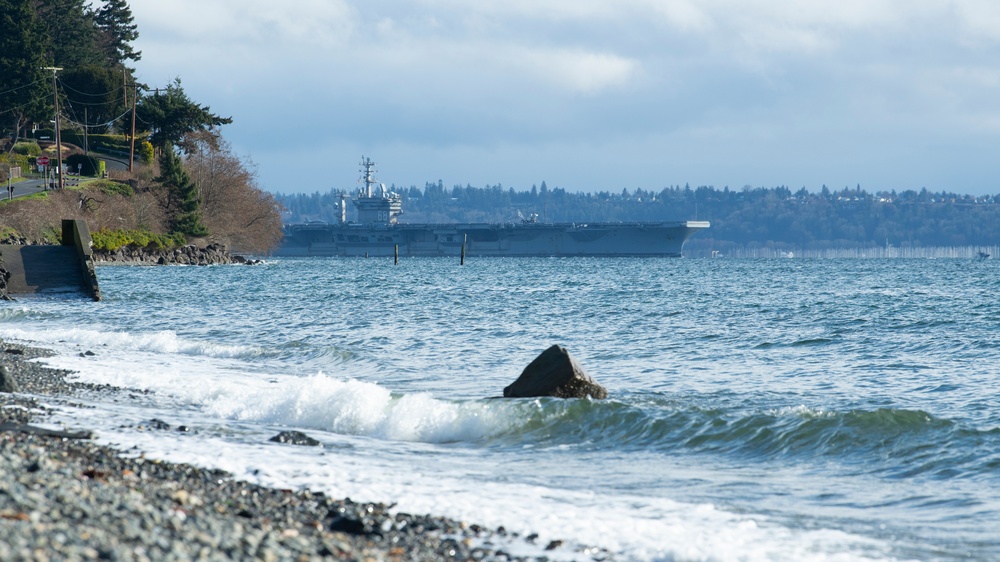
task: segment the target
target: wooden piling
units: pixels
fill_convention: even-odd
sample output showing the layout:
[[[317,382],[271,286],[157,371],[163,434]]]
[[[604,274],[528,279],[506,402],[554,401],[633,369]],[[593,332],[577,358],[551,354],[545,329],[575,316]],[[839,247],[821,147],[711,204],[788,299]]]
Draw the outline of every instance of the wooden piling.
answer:
[[[394,247],[394,265],[398,265],[399,261],[399,250],[398,245],[397,243]]]
[[[463,242],[461,248],[461,250],[460,265],[464,265],[466,250],[467,238],[467,234],[463,234]]]

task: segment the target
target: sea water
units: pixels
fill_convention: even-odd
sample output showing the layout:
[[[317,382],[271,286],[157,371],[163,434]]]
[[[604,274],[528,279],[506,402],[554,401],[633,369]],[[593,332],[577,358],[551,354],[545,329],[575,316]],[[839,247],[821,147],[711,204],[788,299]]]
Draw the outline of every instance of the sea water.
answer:
[[[104,302],[38,297],[0,305],[0,337],[54,349],[45,364],[74,371],[73,380],[129,389],[46,401],[58,410],[54,423],[96,430],[101,442],[135,454],[225,469],[237,477],[280,488],[306,488],[356,500],[395,503],[394,511],[442,515],[538,537],[538,555],[550,539],[566,541],[550,558],[588,559],[582,545],[605,549],[621,560],[1000,560],[1000,268],[994,260],[471,259],[460,267],[457,259],[320,259],[274,259],[255,267],[99,267]],[[610,394],[609,400],[496,399],[530,361],[553,343],[563,345]],[[287,428],[299,430],[322,442],[320,447],[291,446],[267,441]]]

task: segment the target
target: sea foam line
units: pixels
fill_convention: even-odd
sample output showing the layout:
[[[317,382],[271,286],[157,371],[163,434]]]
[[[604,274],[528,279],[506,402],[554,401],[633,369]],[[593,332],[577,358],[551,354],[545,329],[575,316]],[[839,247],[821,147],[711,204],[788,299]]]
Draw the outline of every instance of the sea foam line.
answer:
[[[190,407],[214,419],[322,430],[345,435],[361,435],[385,440],[436,443],[476,441],[510,431],[523,421],[518,411],[531,405],[482,400],[452,401],[438,399],[427,393],[395,395],[380,384],[320,373],[309,376],[252,373],[246,370],[247,365],[222,359],[138,351],[126,353],[102,353],[94,358],[65,354],[43,360],[51,367],[73,371],[72,379],[82,383],[101,384],[152,392],[162,400]]]
[[[40,330],[9,329],[5,333],[6,337],[30,343],[38,343],[47,347],[63,347],[59,344],[66,342],[82,346],[105,347],[120,350],[141,351],[222,358],[247,358],[260,355],[261,349],[250,346],[233,346],[190,340],[179,336],[173,331],[168,330],[144,333],[131,333],[123,331],[102,331],[73,328]]]

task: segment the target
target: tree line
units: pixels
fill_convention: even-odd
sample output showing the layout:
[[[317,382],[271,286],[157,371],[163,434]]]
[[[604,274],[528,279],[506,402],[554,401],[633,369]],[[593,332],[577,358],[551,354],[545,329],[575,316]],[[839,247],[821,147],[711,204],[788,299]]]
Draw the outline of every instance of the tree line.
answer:
[[[648,222],[694,220],[710,220],[712,228],[697,235],[689,244],[717,249],[764,247],[789,250],[867,247],[890,244],[897,247],[919,247],[996,245],[1000,240],[1000,195],[976,196],[921,190],[867,192],[859,186],[834,191],[825,186],[817,193],[802,188],[793,192],[789,187],[724,189],[707,186],[670,186],[657,191],[643,189],[578,193],[559,188],[549,189],[544,182],[525,191],[499,185],[480,187],[456,185],[447,190],[441,181],[405,188],[390,187],[403,199],[402,222],[517,222],[535,213],[541,222]],[[286,209],[284,222],[339,221],[342,191],[332,190],[326,193],[298,194],[277,196]]]
[[[81,131],[83,137],[98,135],[118,137],[122,146],[139,145],[148,159],[126,172],[109,172],[113,185],[103,182],[71,194],[52,194],[49,202],[26,201],[0,208],[0,229],[34,240],[48,240],[59,229],[45,220],[72,217],[85,219],[98,240],[167,240],[177,244],[195,240],[222,242],[242,251],[267,252],[281,242],[280,208],[272,195],[259,187],[253,162],[234,156],[219,128],[233,121],[188,98],[178,78],[159,88],[137,82],[133,65],[142,59],[132,44],[140,35],[126,0],[0,0],[0,180],[12,164],[25,168],[44,150],[51,153],[54,133],[49,126],[58,107],[64,129]],[[84,151],[70,145],[65,153],[79,156]],[[32,212],[18,212],[18,207],[32,207]],[[121,232],[136,232],[131,239]],[[146,233],[166,235],[151,238]]]

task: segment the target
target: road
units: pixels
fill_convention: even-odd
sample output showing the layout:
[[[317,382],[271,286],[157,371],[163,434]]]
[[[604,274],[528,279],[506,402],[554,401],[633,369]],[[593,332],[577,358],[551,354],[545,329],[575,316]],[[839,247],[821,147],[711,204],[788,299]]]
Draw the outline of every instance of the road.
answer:
[[[31,195],[45,190],[47,182],[54,186],[57,180],[54,178],[47,180],[44,178],[32,178],[27,180],[11,184],[14,190],[13,197],[16,198]],[[117,157],[91,151],[89,155],[106,162],[106,170],[128,170],[128,160],[122,160]],[[4,199],[8,199],[7,186],[3,184],[0,188],[0,194]]]

